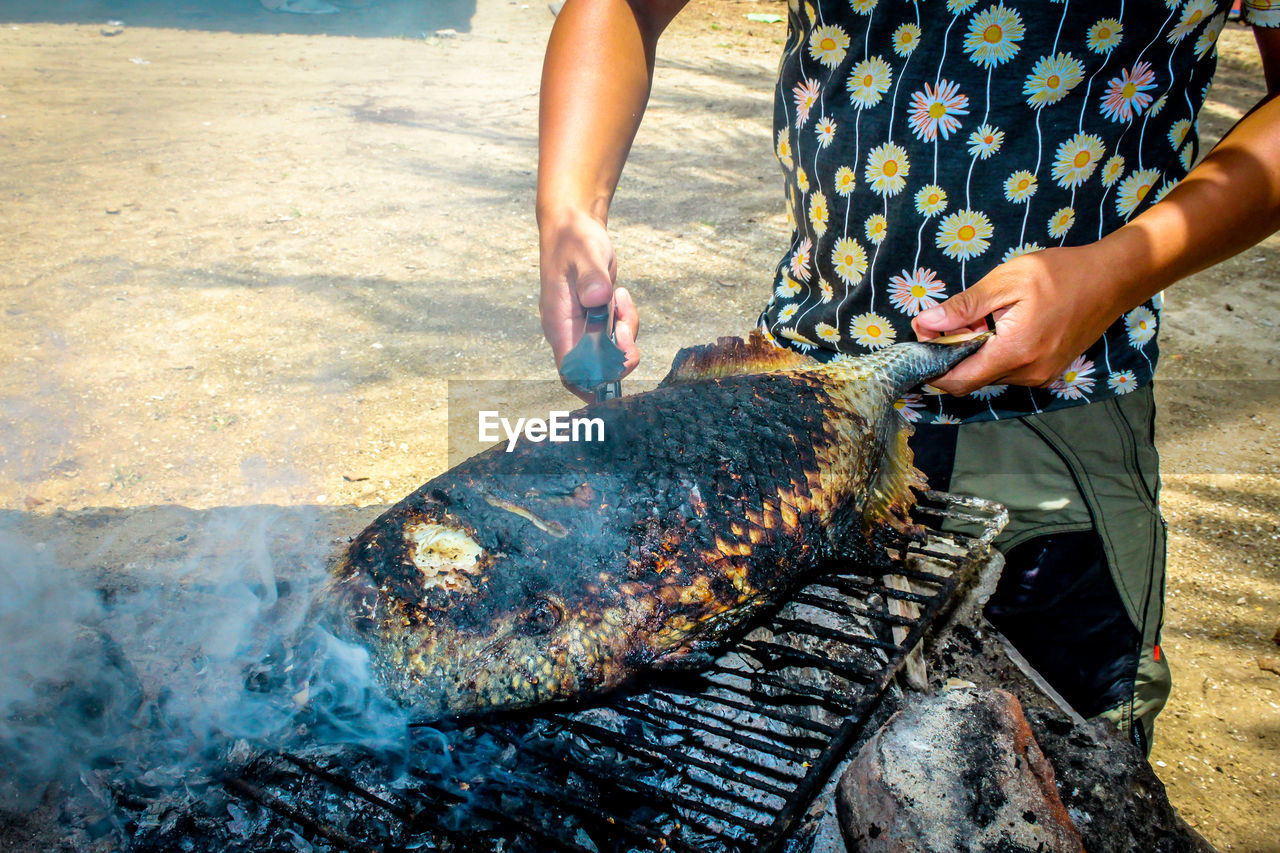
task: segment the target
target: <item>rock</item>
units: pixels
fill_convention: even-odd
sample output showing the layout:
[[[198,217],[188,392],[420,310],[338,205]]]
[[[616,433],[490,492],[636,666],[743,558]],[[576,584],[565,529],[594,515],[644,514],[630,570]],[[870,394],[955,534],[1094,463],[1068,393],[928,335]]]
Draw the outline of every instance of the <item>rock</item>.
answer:
[[[1083,851],[1082,841],[1055,787],[1053,768],[1044,758],[1015,696],[1002,690],[960,690],[916,701],[892,717],[864,746],[840,780],[836,799],[841,823],[849,848],[867,853],[927,853],[931,851],[988,851],[992,853]]]
[[[1027,708],[1026,717],[1045,756],[1054,765],[1059,793],[1088,851],[1143,851],[1147,853],[1212,853],[1213,847],[1185,823],[1170,804],[1162,784],[1138,748],[1111,724],[1096,719],[1079,726],[1055,710]]]
[[[1280,658],[1266,656],[1257,658],[1257,662],[1260,669],[1279,675],[1280,675]]]

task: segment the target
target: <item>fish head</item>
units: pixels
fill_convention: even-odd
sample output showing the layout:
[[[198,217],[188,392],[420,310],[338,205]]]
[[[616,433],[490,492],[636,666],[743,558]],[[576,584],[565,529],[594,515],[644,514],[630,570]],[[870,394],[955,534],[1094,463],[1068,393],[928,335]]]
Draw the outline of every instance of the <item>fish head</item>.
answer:
[[[454,506],[396,507],[355,540],[333,573],[328,604],[337,606],[337,632],[369,649],[374,672],[391,695],[422,719],[465,715],[527,706],[600,690],[622,679],[620,659],[627,654],[627,628],[642,620],[641,608],[627,605],[606,578],[592,574],[575,544],[552,536],[538,548],[521,547],[514,538],[504,540],[495,524],[479,525],[454,513]]]

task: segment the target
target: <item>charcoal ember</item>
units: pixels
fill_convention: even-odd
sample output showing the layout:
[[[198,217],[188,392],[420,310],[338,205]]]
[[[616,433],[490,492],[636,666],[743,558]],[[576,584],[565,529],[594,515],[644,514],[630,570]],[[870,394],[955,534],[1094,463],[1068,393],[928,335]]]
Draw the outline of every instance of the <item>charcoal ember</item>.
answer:
[[[1083,851],[1081,839],[1056,789],[1053,769],[1039,748],[1016,697],[1002,690],[956,690],[916,701],[892,717],[864,746],[842,777],[836,795],[841,826],[851,850],[908,853],[947,850],[992,853]]]
[[[1060,795],[1081,834],[1087,851],[1139,850],[1151,853],[1212,853],[1213,847],[1182,820],[1168,800],[1164,787],[1139,749],[1112,725],[1100,720],[1078,725],[1065,715],[1053,709],[1027,709],[1026,716],[1043,751],[1056,770]]]

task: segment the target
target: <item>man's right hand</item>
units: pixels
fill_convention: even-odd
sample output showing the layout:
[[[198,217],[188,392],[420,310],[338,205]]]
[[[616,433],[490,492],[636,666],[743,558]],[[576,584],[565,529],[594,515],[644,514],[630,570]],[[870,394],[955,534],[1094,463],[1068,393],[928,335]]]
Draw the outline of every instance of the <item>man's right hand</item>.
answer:
[[[614,332],[616,344],[624,352],[624,375],[631,372],[640,361],[636,342],[639,315],[626,288],[615,288],[617,272],[616,256],[605,226],[592,216],[580,213],[541,223],[540,258],[541,280],[540,310],[543,333],[552,348],[557,367],[582,336],[585,324],[585,309],[614,302]]]
[[[544,63],[540,96],[537,210],[540,237],[542,326],[558,366],[584,333],[585,309],[613,303],[615,341],[624,354],[624,370],[629,373],[638,364],[636,309],[626,289],[614,288],[617,270],[613,247],[605,227],[611,200],[648,99],[658,36],[688,0],[567,0],[553,26]]]

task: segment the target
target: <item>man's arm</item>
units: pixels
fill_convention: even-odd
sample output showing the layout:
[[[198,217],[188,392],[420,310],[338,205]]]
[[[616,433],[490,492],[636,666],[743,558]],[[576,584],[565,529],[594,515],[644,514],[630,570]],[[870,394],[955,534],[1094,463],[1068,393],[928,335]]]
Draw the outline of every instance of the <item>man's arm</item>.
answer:
[[[1043,385],[1055,378],[1120,316],[1180,279],[1241,252],[1280,229],[1280,96],[1280,30],[1255,28],[1269,93],[1165,198],[1098,242],[1077,247],[1055,248],[1017,258],[999,266],[966,291],[917,316],[912,325],[922,340],[959,328],[982,328],[985,315],[994,313],[998,334],[978,352],[932,384],[950,393],[963,394],[989,384]]]
[[[629,294],[620,287],[615,294],[616,258],[605,227],[611,200],[648,99],[658,36],[688,0],[568,0],[553,27],[544,63],[541,89],[537,213],[540,235],[541,293],[540,307],[544,334],[552,347],[557,365],[582,335],[585,309],[615,301],[615,334],[629,373],[639,361],[636,339],[638,316]]]

